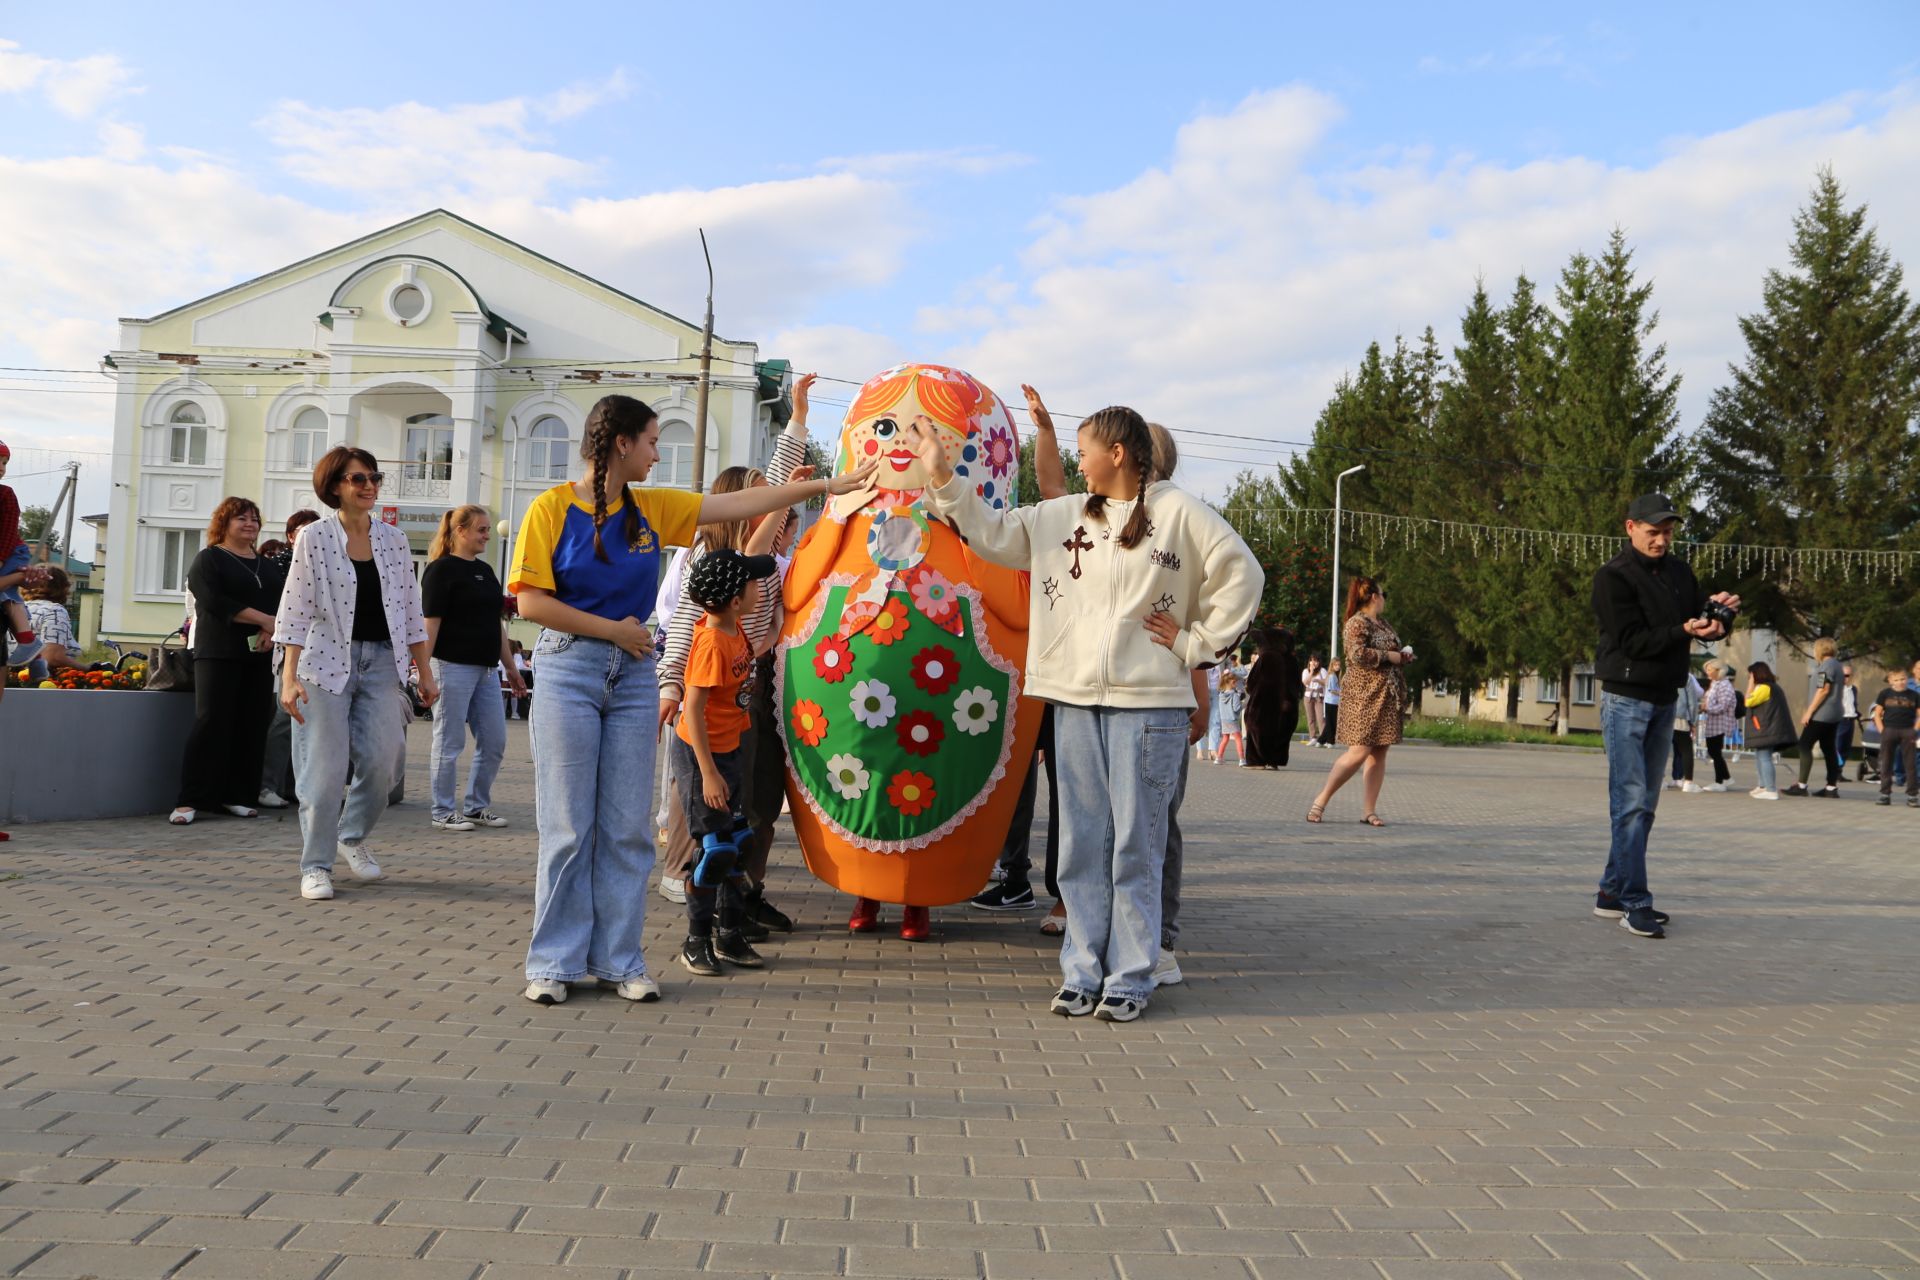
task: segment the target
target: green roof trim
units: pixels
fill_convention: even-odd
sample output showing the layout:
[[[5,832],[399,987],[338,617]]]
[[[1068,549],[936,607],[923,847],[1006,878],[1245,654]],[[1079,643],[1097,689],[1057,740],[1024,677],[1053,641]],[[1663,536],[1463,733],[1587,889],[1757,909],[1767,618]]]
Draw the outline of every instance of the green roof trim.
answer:
[[[787,381],[791,372],[791,362],[783,358],[775,358],[755,363],[755,370],[758,383],[758,398],[763,401],[771,400],[776,401],[771,406],[773,424],[782,430],[791,419],[793,408],[790,397],[787,393]]]

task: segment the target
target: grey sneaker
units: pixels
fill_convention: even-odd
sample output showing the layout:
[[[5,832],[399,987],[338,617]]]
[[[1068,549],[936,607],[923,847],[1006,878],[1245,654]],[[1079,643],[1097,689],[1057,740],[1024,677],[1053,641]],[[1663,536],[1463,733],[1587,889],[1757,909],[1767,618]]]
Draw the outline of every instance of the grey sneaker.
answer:
[[[365,844],[353,845],[342,842],[337,845],[338,853],[345,859],[354,877],[362,881],[377,881],[384,878],[384,873],[371,851]]]
[[[636,1002],[654,1002],[660,999],[660,989],[658,983],[645,974],[617,983],[603,979],[599,981],[601,986],[615,990],[621,998]]]
[[[456,832],[469,832],[475,830],[475,823],[469,819],[456,815],[431,818],[431,825],[436,830]]]
[[[557,1005],[565,1002],[569,995],[569,989],[566,983],[550,979],[531,979],[523,993],[526,999],[545,1005]]]
[[[1151,974],[1156,986],[1170,986],[1182,984],[1184,978],[1175,953],[1163,947],[1159,953],[1159,959]]]
[[[464,818],[469,824],[483,826],[491,828],[503,828],[509,826],[509,821],[489,810],[482,810],[465,814]]]
[[[659,893],[664,899],[677,904],[684,904],[686,900],[685,880],[681,878],[663,876],[659,882]]]
[[[262,789],[257,801],[258,806],[263,809],[282,809],[290,807],[289,802],[270,789]]]

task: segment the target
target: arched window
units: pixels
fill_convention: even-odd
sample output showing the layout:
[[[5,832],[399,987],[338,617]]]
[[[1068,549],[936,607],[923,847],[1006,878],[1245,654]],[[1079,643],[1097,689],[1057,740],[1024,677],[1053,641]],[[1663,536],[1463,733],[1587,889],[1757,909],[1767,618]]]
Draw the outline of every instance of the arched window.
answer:
[[[558,483],[567,480],[573,446],[567,427],[561,419],[552,415],[543,415],[534,422],[528,431],[524,447],[526,460],[524,474],[528,480]]]
[[[184,401],[174,407],[169,417],[168,448],[168,462],[176,464],[205,465],[207,458],[207,429],[205,412],[196,402]]]
[[[690,425],[682,422],[663,423],[658,439],[660,459],[648,481],[652,486],[687,488],[692,481],[693,437]]]
[[[287,457],[288,469],[310,469],[328,449],[328,421],[325,413],[318,408],[309,406],[300,410],[293,420]]]

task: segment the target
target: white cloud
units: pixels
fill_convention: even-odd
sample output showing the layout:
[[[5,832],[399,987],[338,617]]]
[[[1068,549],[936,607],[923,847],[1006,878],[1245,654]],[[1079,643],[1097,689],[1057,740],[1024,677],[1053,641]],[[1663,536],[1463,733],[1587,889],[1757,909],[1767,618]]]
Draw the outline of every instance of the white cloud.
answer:
[[[910,178],[934,175],[985,176],[1033,164],[1033,157],[992,147],[971,146],[944,149],[879,153],[825,158],[818,162],[818,168],[828,171],[843,171],[871,177]]]
[[[543,199],[556,187],[585,185],[597,176],[596,166],[542,146],[532,125],[535,119],[563,119],[550,106],[519,98],[441,108],[410,101],[383,108],[325,108],[294,100],[282,101],[258,124],[282,154],[281,164],[290,174],[314,184],[377,199],[432,206],[453,197]]]
[[[1321,93],[1297,87],[1253,95],[1229,113],[1199,118],[1181,129],[1168,162],[1111,191],[1061,200],[1025,252],[1024,290],[1010,303],[976,289],[940,318],[973,320],[976,330],[947,355],[997,386],[1037,380],[1054,404],[1079,412],[1115,401],[1131,402],[1169,424],[1283,440],[1305,440],[1339,370],[1353,367],[1367,342],[1433,326],[1449,346],[1477,273],[1502,295],[1521,270],[1548,287],[1571,251],[1599,249],[1615,224],[1629,232],[1642,275],[1652,278],[1671,365],[1685,374],[1686,423],[1691,426],[1740,347],[1735,319],[1757,306],[1763,271],[1784,264],[1791,219],[1821,164],[1832,163],[1854,202],[1865,200],[1892,253],[1913,262],[1920,249],[1907,230],[1920,222],[1920,102],[1906,90],[1876,98],[1858,96],[1771,116],[1710,136],[1674,140],[1657,163],[1633,169],[1576,157],[1515,165],[1413,152],[1350,168],[1319,156],[1339,105]],[[1232,466],[1197,467],[1199,484],[1219,492]],[[1225,452],[1194,440],[1195,452]]]
[[[17,93],[37,91],[59,112],[77,120],[93,116],[107,103],[123,95],[141,91],[134,83],[133,71],[116,55],[102,54],[67,61],[24,52],[17,41],[0,39],[0,92]]]

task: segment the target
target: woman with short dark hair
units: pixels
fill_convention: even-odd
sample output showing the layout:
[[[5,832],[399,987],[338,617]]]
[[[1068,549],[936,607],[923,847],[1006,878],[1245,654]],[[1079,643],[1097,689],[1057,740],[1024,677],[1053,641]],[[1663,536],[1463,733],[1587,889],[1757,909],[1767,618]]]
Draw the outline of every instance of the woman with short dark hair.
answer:
[[[380,880],[384,873],[364,841],[387,806],[396,760],[403,747],[409,655],[417,665],[421,701],[430,706],[438,696],[408,541],[398,528],[372,518],[385,477],[370,452],[343,444],[328,451],[314,467],[314,494],[335,512],[301,531],[281,605],[280,641],[285,648],[280,701],[294,721],[293,750],[302,828],[301,895],[310,901],[333,898],[332,865],[343,856],[356,880]]]
[[[274,636],[281,579],[276,566],[256,550],[261,523],[260,508],[250,499],[229,496],[215,509],[207,530],[207,545],[191,563],[187,579],[194,604],[192,635],[195,723],[184,748],[178,801],[168,820],[175,825],[190,825],[202,811],[222,811],[237,817],[256,817],[265,739],[271,715],[269,648]]]
[[[68,609],[72,580],[65,568],[49,565],[40,580],[23,583],[21,588],[30,627],[42,644],[41,653],[28,665],[29,681],[35,683],[46,680],[54,671],[79,667],[78,650]]]

